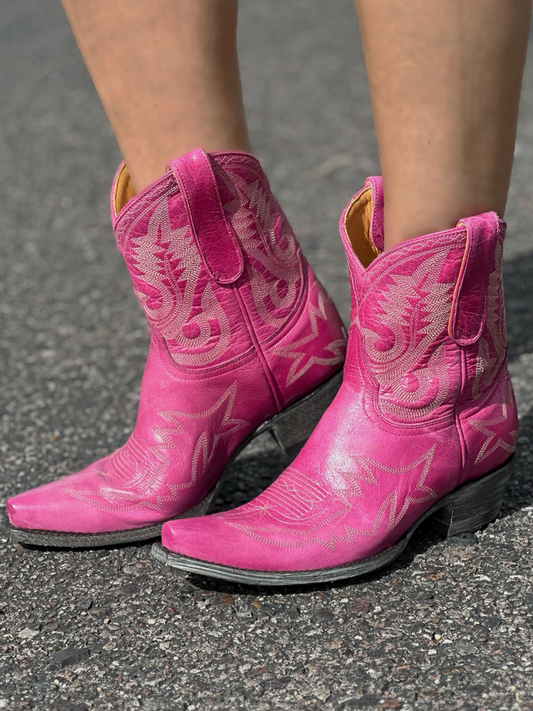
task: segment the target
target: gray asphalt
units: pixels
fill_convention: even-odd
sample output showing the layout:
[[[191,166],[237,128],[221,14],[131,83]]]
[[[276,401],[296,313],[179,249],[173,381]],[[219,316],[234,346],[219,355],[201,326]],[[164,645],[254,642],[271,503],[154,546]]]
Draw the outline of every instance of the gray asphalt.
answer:
[[[518,468],[499,519],[482,532],[446,541],[425,531],[388,571],[341,585],[281,591],[247,589],[160,569],[148,559],[149,545],[80,552],[48,552],[11,545],[0,529],[0,709],[82,711],[93,709],[164,711],[307,709],[315,710],[392,709],[533,710],[533,584],[531,542],[533,535],[533,297],[533,239],[531,232],[533,189],[533,54],[527,67],[513,183],[507,216],[509,227],[505,266],[511,368],[521,413],[521,447]],[[57,0],[3,0],[0,9],[0,278],[1,422],[0,499],[79,468],[122,444],[133,426],[147,344],[147,329],[115,245],[108,217],[108,188],[120,155]],[[378,170],[363,60],[350,0],[323,2],[257,0],[242,3],[240,41],[247,110],[254,145],[310,259],[347,319],[349,311],[347,275],[336,224],[342,208],[367,175]],[[234,506],[259,492],[283,467],[267,439],[242,454],[223,493],[219,508]]]

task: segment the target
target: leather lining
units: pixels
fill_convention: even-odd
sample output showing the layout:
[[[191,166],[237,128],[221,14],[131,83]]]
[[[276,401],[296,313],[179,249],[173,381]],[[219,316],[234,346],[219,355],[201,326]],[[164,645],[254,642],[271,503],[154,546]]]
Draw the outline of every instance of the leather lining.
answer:
[[[379,254],[379,251],[372,242],[370,237],[373,206],[372,195],[372,190],[370,186],[362,192],[353,200],[346,213],[344,228],[349,239],[355,254],[358,258],[364,268],[368,267]]]
[[[112,203],[115,217],[119,214],[120,210],[136,195],[135,191],[127,166],[123,164],[118,175],[114,186]]]

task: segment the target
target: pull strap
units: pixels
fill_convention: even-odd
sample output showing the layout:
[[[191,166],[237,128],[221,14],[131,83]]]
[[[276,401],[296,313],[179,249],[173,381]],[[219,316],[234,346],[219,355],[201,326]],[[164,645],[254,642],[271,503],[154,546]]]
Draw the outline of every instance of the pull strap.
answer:
[[[197,149],[170,162],[168,166],[172,171],[178,183],[187,208],[191,228],[198,247],[207,268],[214,280],[220,284],[232,284],[243,274],[244,264],[242,250],[235,234],[225,215],[216,181],[208,155],[202,149]]]
[[[481,336],[485,325],[486,318],[489,278],[496,268],[496,255],[497,241],[501,238],[500,233],[504,226],[495,213],[485,213],[474,217],[462,220],[457,224],[466,230],[466,244],[453,298],[449,327],[449,335],[458,345],[463,346],[475,343]]]

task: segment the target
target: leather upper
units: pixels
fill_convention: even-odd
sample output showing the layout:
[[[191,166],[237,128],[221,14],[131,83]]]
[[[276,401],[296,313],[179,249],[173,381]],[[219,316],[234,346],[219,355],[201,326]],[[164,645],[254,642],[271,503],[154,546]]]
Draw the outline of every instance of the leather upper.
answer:
[[[137,421],[131,437],[120,449],[79,472],[10,499],[7,506],[12,525],[25,528],[86,533],[121,530],[151,525],[188,511],[208,494],[232,454],[260,424],[325,381],[343,365],[345,346],[345,332],[335,308],[310,268],[256,158],[239,152],[208,155],[198,149],[171,162],[169,172],[131,200],[123,165],[115,178],[111,203],[116,240],[131,275],[134,290],[151,328],[151,344],[143,380]]]

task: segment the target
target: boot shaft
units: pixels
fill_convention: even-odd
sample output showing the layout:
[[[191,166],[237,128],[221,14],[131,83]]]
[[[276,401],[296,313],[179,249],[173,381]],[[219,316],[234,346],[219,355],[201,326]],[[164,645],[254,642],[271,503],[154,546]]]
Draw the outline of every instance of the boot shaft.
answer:
[[[120,167],[113,185],[111,207],[117,243],[129,269],[138,299],[149,321],[153,336],[167,353],[173,367],[190,372],[232,368],[252,352],[256,352],[280,408],[331,376],[343,363],[345,338],[338,314],[304,258],[289,223],[271,191],[268,180],[254,156],[238,152],[207,154],[198,149],[171,162],[167,173],[134,198],[126,167]]]
[[[391,424],[434,425],[454,418],[457,409],[468,408],[495,390],[509,389],[506,365],[507,342],[503,298],[501,263],[505,225],[493,212],[461,220],[454,229],[410,240],[384,253],[379,252],[383,244],[383,201],[380,179],[374,178],[356,195],[343,214],[340,227],[348,258],[353,303],[348,362],[344,377],[356,384],[362,380],[372,393],[372,400],[379,415]]]

